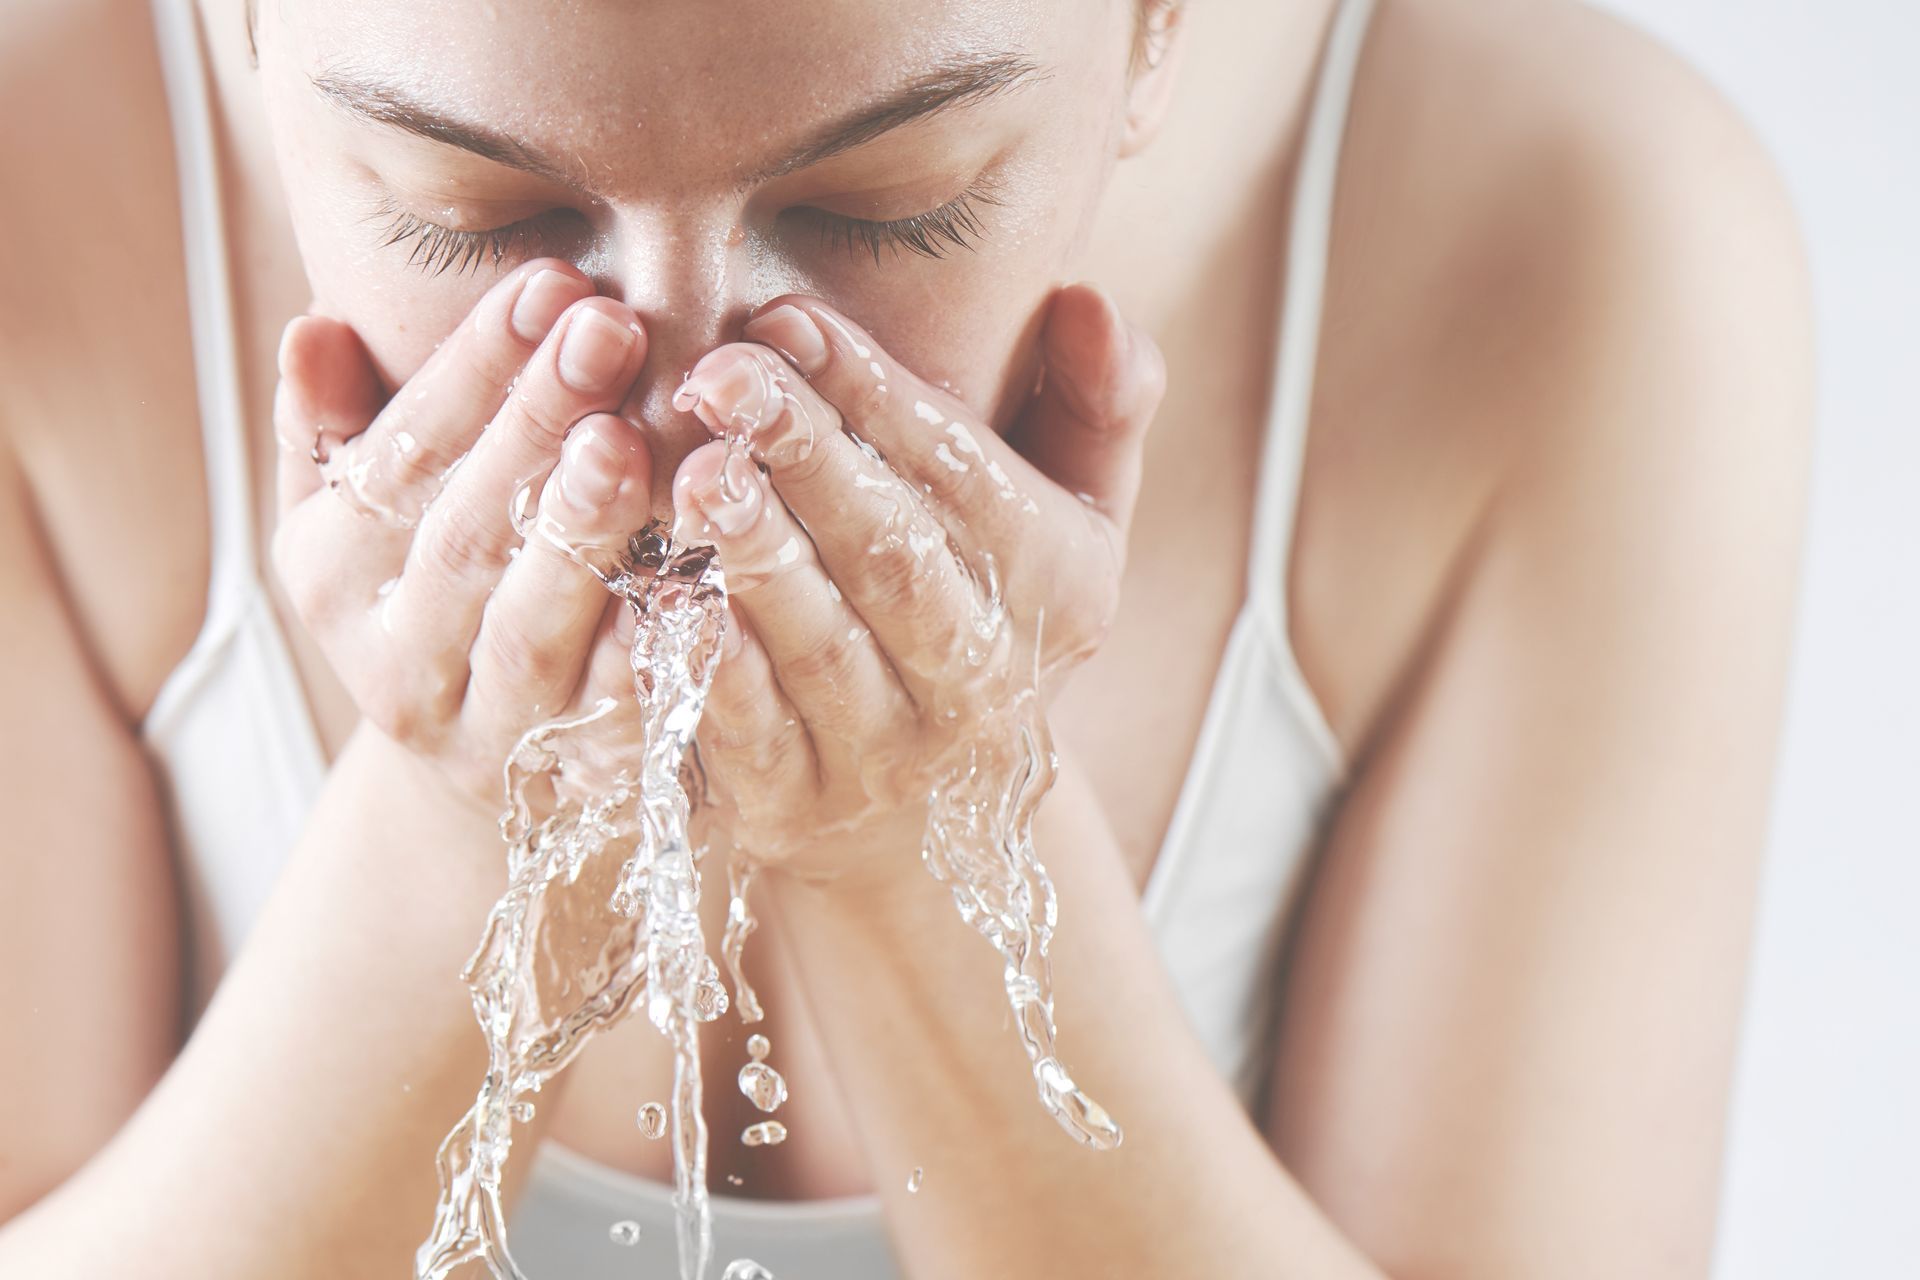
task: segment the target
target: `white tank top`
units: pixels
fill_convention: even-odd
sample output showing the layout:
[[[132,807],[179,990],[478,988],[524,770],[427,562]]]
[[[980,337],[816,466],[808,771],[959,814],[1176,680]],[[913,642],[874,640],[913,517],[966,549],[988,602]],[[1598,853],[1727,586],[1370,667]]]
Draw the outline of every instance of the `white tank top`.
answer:
[[[1142,908],[1192,1028],[1217,1067],[1252,1108],[1270,1067],[1283,947],[1298,892],[1347,777],[1347,762],[1297,664],[1288,639],[1286,580],[1317,349],[1336,174],[1354,76],[1374,0],[1341,0],[1325,46],[1294,187],[1284,299],[1253,526],[1246,599],[1231,631],[1169,829],[1144,891]],[[210,500],[211,569],[206,620],[188,654],[165,682],[140,732],[162,778],[184,887],[185,920],[195,983],[206,990],[241,946],[319,794],[327,766],[298,676],[256,563],[247,451],[216,159],[201,39],[192,0],[152,0],[179,169],[190,317]],[[535,1280],[611,1280],[639,1274],[675,1274],[669,1189],[599,1164],[549,1141],[536,1153],[533,1176],[511,1224],[513,1253]],[[781,1204],[714,1195],[715,1257],[754,1257],[782,1280],[898,1280],[877,1197]],[[622,1219],[642,1225],[639,1246],[612,1244],[607,1228]]]

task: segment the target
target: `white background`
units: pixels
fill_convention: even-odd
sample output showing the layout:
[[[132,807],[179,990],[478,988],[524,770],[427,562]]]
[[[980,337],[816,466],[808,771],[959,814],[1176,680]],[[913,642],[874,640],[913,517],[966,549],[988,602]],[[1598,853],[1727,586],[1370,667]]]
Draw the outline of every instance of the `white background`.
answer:
[[[1920,0],[1597,0],[1680,50],[1739,106],[1772,151],[1797,199],[1816,277],[1822,392],[1796,656],[1779,767],[1769,867],[1735,1108],[1716,1280],[1920,1279],[1920,390]]]

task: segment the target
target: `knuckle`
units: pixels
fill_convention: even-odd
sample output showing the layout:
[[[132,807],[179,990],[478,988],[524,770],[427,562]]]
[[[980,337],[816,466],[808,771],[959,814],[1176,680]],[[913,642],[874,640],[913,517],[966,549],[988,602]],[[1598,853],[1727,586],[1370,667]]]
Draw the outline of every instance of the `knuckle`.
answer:
[[[481,577],[497,577],[508,561],[508,544],[491,523],[479,517],[467,503],[456,501],[435,507],[431,517],[422,522],[415,544],[422,566],[435,574],[459,580]]]
[[[564,660],[554,648],[539,641],[519,622],[508,616],[502,615],[489,619],[484,629],[481,650],[488,665],[504,683],[517,687],[529,685],[544,689],[560,683],[568,674]]]
[[[894,546],[879,545],[862,558],[858,570],[861,601],[891,613],[911,618],[938,611],[942,576],[934,572],[904,545]]]
[[[359,699],[361,712],[371,723],[390,739],[402,745],[416,746],[424,744],[427,719],[418,703],[403,689],[403,682],[384,682]]]
[[[842,400],[837,406],[851,423],[860,424],[881,419],[897,404],[896,388],[899,381],[898,371],[889,370],[876,351],[874,358],[864,362],[848,356],[844,363],[848,376]]]
[[[812,645],[792,653],[782,665],[783,684],[789,679],[798,684],[822,687],[841,695],[854,688],[861,664],[866,658],[866,651],[845,639],[836,639]]]
[[[512,388],[502,406],[494,428],[505,427],[510,435],[527,440],[546,454],[558,452],[577,413],[573,408],[582,398],[561,386],[553,375],[544,375],[539,379],[527,379]]]
[[[920,469],[922,475],[921,490],[938,505],[948,508],[964,506],[967,498],[975,483],[973,467],[969,466],[962,470],[946,464],[938,457],[928,456]]]

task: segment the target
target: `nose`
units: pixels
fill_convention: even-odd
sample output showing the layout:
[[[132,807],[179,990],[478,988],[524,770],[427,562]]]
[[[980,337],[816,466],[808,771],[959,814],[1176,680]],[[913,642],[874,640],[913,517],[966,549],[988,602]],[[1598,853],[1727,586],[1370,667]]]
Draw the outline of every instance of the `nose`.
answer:
[[[711,437],[698,420],[671,407],[673,393],[700,358],[719,344],[737,339],[756,301],[745,239],[732,215],[683,211],[670,214],[623,214],[604,235],[594,261],[582,264],[602,294],[624,302],[636,312],[649,340],[646,361],[620,412],[640,426],[652,453],[655,515],[669,514],[671,479],[683,457]]]

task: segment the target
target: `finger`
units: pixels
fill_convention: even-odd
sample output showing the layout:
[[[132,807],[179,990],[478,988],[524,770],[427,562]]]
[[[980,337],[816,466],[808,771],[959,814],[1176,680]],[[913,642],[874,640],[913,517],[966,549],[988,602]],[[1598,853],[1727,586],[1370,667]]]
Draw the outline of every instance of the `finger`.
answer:
[[[388,400],[369,357],[336,392],[328,390],[329,373],[340,373],[343,324],[318,318],[297,321],[291,332],[293,367],[308,374],[276,408],[276,423],[287,451],[327,457],[327,469],[306,473],[284,452],[280,474],[290,498],[274,532],[273,555],[302,614],[311,624],[347,610],[392,606],[391,592],[414,540],[405,529],[501,403],[506,386],[537,344],[523,335],[553,325],[556,305],[591,287],[563,262],[546,260],[518,269],[489,291],[399,393]],[[326,361],[304,360],[321,338],[334,345]],[[350,565],[344,573],[300,573],[298,566]],[[346,500],[315,500],[318,485],[328,482]],[[374,401],[385,401],[376,414],[367,413]]]
[[[874,633],[886,657],[917,703],[926,707],[934,690],[950,683],[958,664],[978,664],[979,632],[973,627],[976,589],[949,543],[948,531],[893,468],[842,430],[839,412],[780,357],[763,346],[741,343],[719,348],[701,360],[675,399],[677,407],[691,407],[715,433],[748,432],[749,447],[767,466],[776,493],[810,536],[824,571]],[[735,561],[722,555],[731,575]]]
[[[346,441],[322,440],[322,476],[354,507],[389,524],[410,528],[438,493],[450,469],[472,447],[482,427],[508,398],[509,385],[570,305],[595,291],[578,270],[557,259],[522,265],[489,290],[364,433]]]
[[[277,357],[279,377],[274,400],[274,429],[279,448],[276,489],[278,508],[282,515],[319,489],[322,481],[313,451],[323,437],[341,441],[359,435],[375,420],[385,397],[370,357],[350,326],[321,316],[304,315],[295,317],[284,330]]]
[[[470,660],[472,677],[462,715],[479,729],[497,733],[523,729],[531,721],[556,715],[571,702],[605,615],[616,602],[599,576],[580,559],[611,568],[624,552],[629,536],[647,521],[651,504],[651,465],[638,428],[613,414],[599,413],[581,420],[568,434],[554,482],[543,487],[534,531],[486,601]]]
[[[1107,294],[1087,284],[1074,284],[1057,291],[1048,308],[1041,336],[1042,374],[1040,391],[1009,436],[1009,442],[1057,485],[1091,503],[1123,530],[1128,526],[1139,487],[1144,439],[1166,388],[1165,360],[1150,336],[1127,323]]]
[[[875,447],[906,480],[931,498],[934,513],[944,521],[980,531],[985,540],[1011,542],[1026,535],[1038,510],[1034,497],[1042,476],[954,397],[930,385],[892,359],[863,329],[814,298],[792,296],[770,303],[744,327],[746,338],[777,350],[836,413],[848,431]]]
[[[713,542],[727,571],[730,605],[749,622],[764,647],[783,690],[808,727],[822,758],[832,754],[832,744],[862,741],[903,728],[910,717],[910,703],[872,633],[829,580],[808,537],[753,466],[719,441],[698,448],[681,463],[673,487],[682,534]]]
[[[510,511],[517,502],[534,502],[559,454],[570,426],[591,413],[616,409],[645,357],[645,337],[632,310],[610,299],[594,297],[572,306],[529,362],[512,392],[421,520],[387,609],[393,628],[421,643],[465,654],[474,641],[485,601],[521,540]]]
[[[782,690],[767,652],[742,615],[729,616],[723,648],[697,734],[701,757],[710,777],[724,787],[738,809],[750,818],[791,811],[789,800],[818,786],[819,765],[813,744],[799,714]]]

